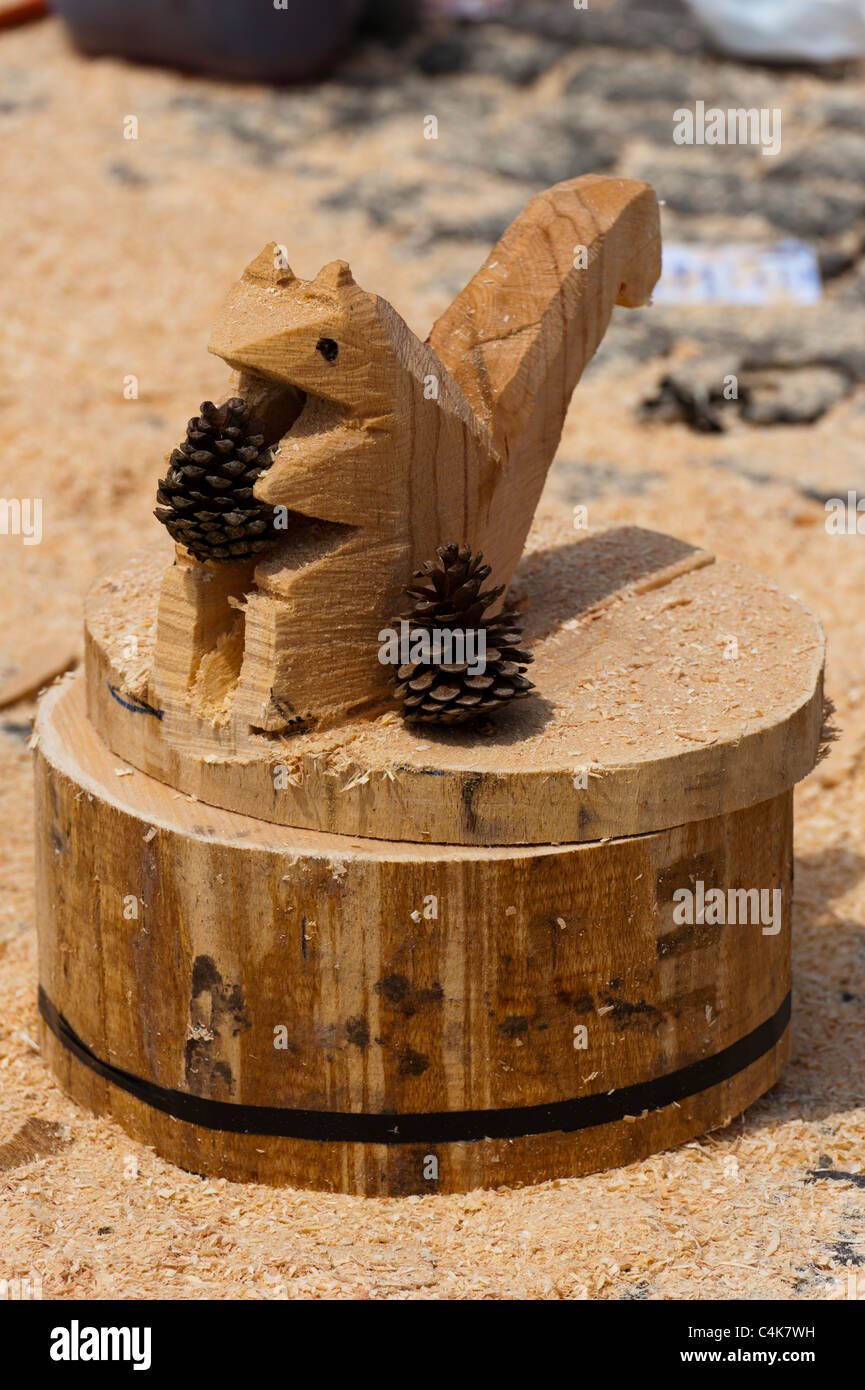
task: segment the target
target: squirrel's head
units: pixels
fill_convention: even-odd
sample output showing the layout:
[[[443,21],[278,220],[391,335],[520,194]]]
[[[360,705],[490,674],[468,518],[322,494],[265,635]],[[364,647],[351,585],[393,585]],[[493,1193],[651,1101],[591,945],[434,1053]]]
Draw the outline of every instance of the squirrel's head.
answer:
[[[311,282],[296,278],[286,263],[283,249],[272,242],[247,268],[240,282],[235,286],[214,329],[209,348],[237,370],[248,372],[364,414],[385,413],[390,402],[387,387],[394,365],[393,348],[375,296],[364,291],[355,283],[348,265],[342,261],[329,262]]]

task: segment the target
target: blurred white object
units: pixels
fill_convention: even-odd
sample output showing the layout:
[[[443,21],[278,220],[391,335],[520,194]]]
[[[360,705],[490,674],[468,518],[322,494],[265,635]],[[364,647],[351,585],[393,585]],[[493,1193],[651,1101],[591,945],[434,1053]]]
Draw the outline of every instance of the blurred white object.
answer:
[[[787,240],[770,246],[736,243],[723,245],[665,242],[662,254],[662,274],[653,294],[653,304],[703,304],[776,305],[789,304],[812,305],[820,303],[822,292],[821,278],[814,248],[802,242]]]
[[[865,0],[686,0],[717,46],[731,53],[771,61],[799,60],[822,62],[865,56]]]
[[[426,7],[435,14],[453,19],[482,21],[492,19],[510,9],[512,0],[426,0]]]

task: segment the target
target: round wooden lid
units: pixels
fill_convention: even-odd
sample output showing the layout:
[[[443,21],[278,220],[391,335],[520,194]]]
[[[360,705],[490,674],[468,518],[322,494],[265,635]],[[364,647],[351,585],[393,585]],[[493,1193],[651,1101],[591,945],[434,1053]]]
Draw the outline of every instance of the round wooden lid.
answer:
[[[823,716],[824,638],[816,616],[761,575],[665,535],[630,526],[577,532],[559,510],[538,517],[511,592],[525,606],[525,639],[536,657],[529,673],[539,692],[481,728],[406,725],[394,711],[312,732],[262,737],[240,750],[230,748],[223,729],[191,718],[187,732],[166,729],[148,682],[165,549],[143,552],[95,586],[87,604],[88,709],[93,724],[115,754],[172,786],[210,804],[282,824],[348,835],[408,841],[483,845],[571,843],[646,833],[753,805],[786,790],[810,771],[818,753]]]

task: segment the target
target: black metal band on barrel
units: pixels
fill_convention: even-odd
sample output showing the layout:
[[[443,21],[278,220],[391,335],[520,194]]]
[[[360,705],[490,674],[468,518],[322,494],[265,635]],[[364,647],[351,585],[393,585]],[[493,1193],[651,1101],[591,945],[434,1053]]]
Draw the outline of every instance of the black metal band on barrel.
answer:
[[[420,1113],[351,1113],[238,1104],[213,1100],[160,1086],[122,1070],[100,1059],[79,1037],[39,987],[39,1008],[44,1021],[67,1050],[92,1071],[151,1107],[186,1122],[216,1131],[324,1142],[379,1144],[433,1144],[516,1138],[558,1131],[567,1133],[614,1122],[679,1102],[730,1079],[765,1055],[783,1036],[791,1017],[791,997],[789,993],[775,1013],[747,1035],[717,1053],[662,1076],[609,1092],[544,1104],[497,1109]]]

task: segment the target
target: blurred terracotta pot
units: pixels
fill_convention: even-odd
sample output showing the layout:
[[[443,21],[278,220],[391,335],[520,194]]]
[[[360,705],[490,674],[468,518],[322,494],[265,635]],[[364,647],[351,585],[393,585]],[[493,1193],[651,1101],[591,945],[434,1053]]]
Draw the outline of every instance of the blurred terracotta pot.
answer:
[[[77,46],[87,54],[106,54],[241,79],[292,82],[320,75],[350,41],[365,0],[331,0],[316,5],[308,0],[189,0],[77,0],[54,0],[53,8],[65,18]]]

